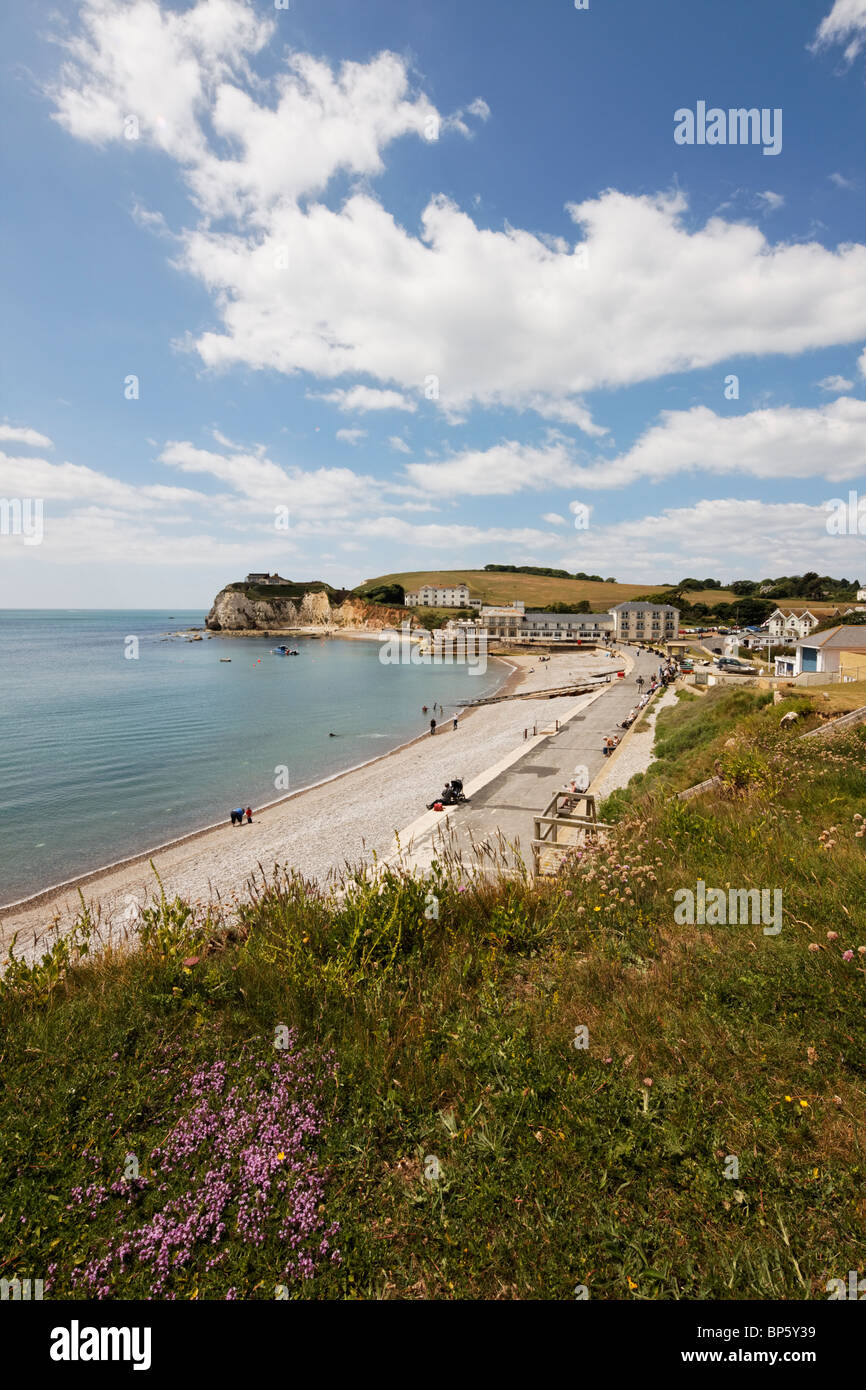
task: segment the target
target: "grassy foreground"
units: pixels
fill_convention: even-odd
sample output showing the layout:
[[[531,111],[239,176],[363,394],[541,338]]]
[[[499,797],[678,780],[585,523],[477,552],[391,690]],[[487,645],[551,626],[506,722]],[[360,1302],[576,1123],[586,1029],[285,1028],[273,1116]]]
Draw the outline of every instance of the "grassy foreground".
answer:
[[[864,727],[829,741],[796,736],[817,721],[808,698],[773,707],[758,691],[718,689],[658,716],[656,765],[604,807],[616,824],[606,846],[575,859],[555,882],[478,879],[446,859],[423,884],[392,873],[352,875],[340,895],[282,873],[263,879],[234,923],[163,900],[145,912],[137,954],[87,953],[94,925],[83,913],[75,943],[38,968],[10,967],[0,1001],[0,1276],[45,1278],[46,1297],[631,1299],[824,1298],[827,1281],[866,1267],[864,1157],[866,901]],[[711,886],[783,889],[784,927],[776,937],[755,926],[676,926],[672,893],[701,879]],[[718,771],[723,790],[683,803],[671,794]],[[778,725],[788,709],[802,713],[794,731]]]

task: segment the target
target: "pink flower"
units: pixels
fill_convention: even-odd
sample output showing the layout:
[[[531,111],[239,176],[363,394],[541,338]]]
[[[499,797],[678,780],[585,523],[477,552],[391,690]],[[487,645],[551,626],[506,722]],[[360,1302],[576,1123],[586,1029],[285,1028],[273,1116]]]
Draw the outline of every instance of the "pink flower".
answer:
[[[810,952],[816,952],[820,950],[820,944],[812,942],[814,943],[810,943],[808,948]]]
[[[651,1087],[653,1083],[652,1078],[645,1077],[641,1083],[646,1087]]]
[[[833,931],[828,931],[826,935],[828,940],[833,941],[838,939],[838,933]]]
[[[848,961],[853,960],[854,956],[854,951],[849,949],[844,952],[842,958],[843,960]]]

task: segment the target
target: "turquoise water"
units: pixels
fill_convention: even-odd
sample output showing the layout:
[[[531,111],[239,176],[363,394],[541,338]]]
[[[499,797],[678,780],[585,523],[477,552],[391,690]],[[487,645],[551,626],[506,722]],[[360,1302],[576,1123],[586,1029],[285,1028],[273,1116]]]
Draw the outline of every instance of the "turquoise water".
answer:
[[[298,637],[290,642],[300,655],[283,659],[270,653],[275,639],[214,637],[197,643],[167,634],[203,624],[204,612],[34,611],[0,610],[0,824],[0,905],[225,818],[234,805],[261,805],[286,794],[275,782],[277,768],[287,767],[290,792],[378,756],[424,732],[430,723],[420,706],[441,703],[448,719],[463,701],[491,693],[501,682],[505,668],[495,663],[480,677],[459,666],[421,667],[380,663],[378,642]],[[138,659],[124,657],[127,637],[138,638]]]

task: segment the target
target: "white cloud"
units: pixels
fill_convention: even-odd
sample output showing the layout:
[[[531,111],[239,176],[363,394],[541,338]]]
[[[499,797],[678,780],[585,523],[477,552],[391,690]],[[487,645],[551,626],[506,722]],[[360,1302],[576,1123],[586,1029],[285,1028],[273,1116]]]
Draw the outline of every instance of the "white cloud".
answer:
[[[770,243],[756,227],[715,217],[696,227],[682,193],[635,197],[612,190],[568,208],[576,229],[569,239],[515,228],[484,229],[447,197],[432,195],[415,230],[400,224],[366,187],[355,186],[343,202],[328,205],[314,200],[339,171],[368,178],[380,171],[389,142],[410,133],[424,146],[425,121],[438,113],[425,96],[411,90],[405,60],[390,52],[333,69],[320,60],[295,52],[267,83],[246,68],[273,28],[241,0],[210,0],[180,14],[161,13],[153,0],[86,0],[82,13],[84,36],[67,42],[69,58],[53,91],[57,119],[79,139],[120,141],[126,112],[142,114],[141,140],[155,144],[179,164],[202,219],[183,232],[176,262],[209,289],[222,326],[190,341],[208,367],[242,365],[333,380],[343,374],[363,375],[412,397],[431,375],[439,379],[438,407],[453,421],[473,405],[530,409],[598,435],[581,397],[595,387],[627,385],[748,355],[792,354],[866,337],[866,246]],[[487,109],[479,97],[470,110],[483,120]]]
[[[406,473],[412,483],[429,493],[448,495],[510,495],[528,488],[545,489],[565,486],[571,481],[579,481],[583,475],[581,468],[574,462],[569,441],[555,437],[540,448],[509,439],[485,450],[467,449],[445,460],[431,463],[413,463],[406,466]]]
[[[844,396],[819,408],[784,407],[758,410],[740,416],[722,417],[703,405],[684,412],[663,412],[658,423],[648,428],[630,449],[616,458],[600,460],[577,471],[576,481],[595,489],[621,487],[643,478],[657,482],[683,472],[719,474],[744,473],[758,478],[777,479],[820,477],[834,481],[855,477],[866,470],[866,401]]]
[[[576,547],[558,559],[561,567],[615,574],[620,581],[674,580],[685,574],[713,575],[727,581],[736,577],[761,578],[768,575],[792,572],[791,555],[797,555],[797,569],[865,578],[862,537],[827,535],[827,506],[795,503],[768,504],[757,499],[728,498],[703,500],[688,508],[668,508],[657,514],[581,532]]]
[[[767,211],[775,211],[784,206],[785,202],[784,196],[768,190],[766,191],[757,193],[756,197],[759,203],[765,207]]]
[[[392,449],[403,454],[411,454],[411,448],[403,438],[397,435],[388,437],[388,443]]]
[[[367,437],[367,431],[363,429],[357,428],[352,429],[344,428],[336,431],[336,438],[342,442],[355,446],[363,439]]]
[[[840,375],[831,375],[826,377],[817,383],[820,389],[833,393],[841,393],[850,390],[854,383],[850,380]]]
[[[833,7],[820,24],[811,47],[813,51],[835,44],[846,43],[845,56],[848,63],[852,62],[862,48],[866,37],[866,0],[835,0]]]
[[[53,448],[53,443],[48,437],[28,427],[16,427],[6,424],[0,424],[0,441],[44,448]]]
[[[552,525],[559,526],[564,526],[568,524],[567,519],[554,512],[550,512],[542,515],[542,520]]]
[[[858,359],[858,368],[862,376],[866,377],[866,350],[865,348]]]
[[[837,188],[845,190],[854,190],[857,186],[856,181],[844,177],[841,173],[834,172],[827,176],[829,179]]]
[[[362,413],[378,410],[399,410],[409,412],[415,412],[417,408],[416,403],[400,392],[373,388],[362,385],[357,385],[348,389],[336,389],[327,393],[307,393],[309,398],[322,400],[336,405],[343,413]]]

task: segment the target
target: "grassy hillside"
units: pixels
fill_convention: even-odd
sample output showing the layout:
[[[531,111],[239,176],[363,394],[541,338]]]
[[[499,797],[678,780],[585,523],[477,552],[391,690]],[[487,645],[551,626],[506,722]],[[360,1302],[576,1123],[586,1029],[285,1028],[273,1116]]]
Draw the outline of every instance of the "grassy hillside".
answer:
[[[425,584],[448,585],[464,582],[469,585],[472,596],[493,604],[504,604],[520,598],[529,606],[562,602],[577,603],[584,599],[588,600],[597,612],[606,610],[611,604],[656,591],[651,584],[610,584],[532,575],[490,572],[482,570],[462,570],[448,571],[436,570],[389,574],[365,581],[355,592],[363,595],[365,590],[392,583],[399,583],[410,592]],[[693,601],[732,601],[737,597],[727,591],[709,590],[689,596]]]
[[[144,916],[141,951],[62,958],[34,970],[12,967],[0,997],[0,1275],[46,1277],[46,1296],[236,1298],[464,1298],[573,1300],[578,1285],[598,1299],[824,1299],[827,1281],[865,1267],[862,1136],[866,1114],[864,731],[804,742],[778,722],[790,707],[803,711],[800,729],[816,722],[811,695],[774,707],[761,692],[714,690],[659,715],[656,767],[603,809],[617,821],[608,845],[575,859],[557,881],[474,880],[446,855],[427,882],[352,874],[343,898],[284,873],[264,881],[236,917],[160,900]],[[783,889],[784,928],[774,937],[755,927],[676,926],[673,893],[697,883]],[[686,804],[671,795],[720,767],[723,790]],[[78,941],[85,948],[96,924],[83,916]]]

